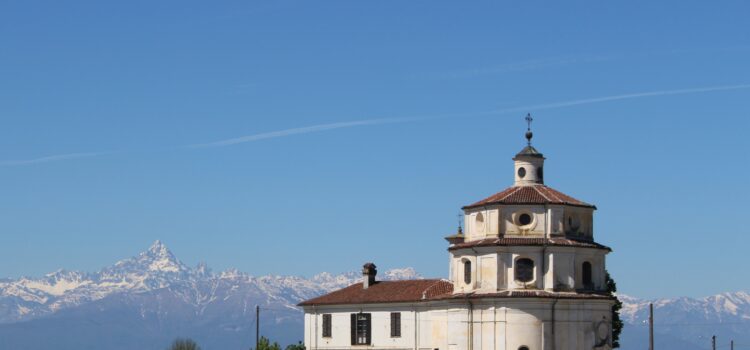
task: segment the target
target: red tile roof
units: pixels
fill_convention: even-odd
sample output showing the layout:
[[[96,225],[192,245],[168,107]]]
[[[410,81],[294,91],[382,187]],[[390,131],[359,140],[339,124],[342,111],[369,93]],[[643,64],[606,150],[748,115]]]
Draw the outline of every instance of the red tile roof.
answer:
[[[544,298],[567,299],[600,299],[604,300],[613,299],[615,298],[606,293],[589,293],[567,292],[554,292],[543,290],[509,290],[493,293],[463,293],[444,295],[434,299],[468,299],[495,298]]]
[[[463,209],[471,208],[494,204],[560,204],[585,207],[595,208],[595,206],[579,200],[544,185],[532,185],[530,186],[513,186],[475,203],[463,207]]]
[[[569,299],[597,299],[604,300],[613,299],[613,297],[605,293],[552,292],[543,290],[509,290],[490,293],[461,293],[453,294],[453,286],[450,281],[432,279],[428,280],[390,281],[380,281],[366,289],[362,289],[362,283],[358,283],[322,296],[305,301],[298,304],[300,306],[327,305],[348,305],[411,302],[418,302],[440,300],[498,298],[546,298]]]
[[[489,246],[558,246],[603,249],[611,252],[611,248],[601,244],[591,241],[587,241],[575,240],[567,238],[488,238],[486,239],[478,240],[455,244],[450,246],[447,250],[454,250],[466,248]]]
[[[446,280],[432,279],[426,279],[422,280],[388,281],[378,281],[373,285],[366,289],[362,288],[362,283],[358,283],[322,296],[308,300],[297,305],[301,306],[347,304],[397,303],[400,302],[414,302],[432,299],[444,295],[448,295],[452,293],[453,289],[452,283]]]

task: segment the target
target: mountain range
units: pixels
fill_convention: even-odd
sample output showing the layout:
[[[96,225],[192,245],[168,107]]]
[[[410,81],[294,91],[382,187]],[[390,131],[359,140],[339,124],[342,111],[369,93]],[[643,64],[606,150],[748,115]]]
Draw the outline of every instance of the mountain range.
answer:
[[[205,349],[249,349],[255,342],[255,306],[260,306],[261,334],[286,345],[302,340],[302,312],[295,306],[299,302],[356,283],[362,278],[358,272],[334,274],[324,272],[309,278],[293,276],[252,276],[233,269],[214,274],[205,263],[191,268],[176,258],[163,243],[157,241],[148,250],[93,273],[59,270],[39,278],[0,279],[0,349],[34,350],[51,348],[84,350],[89,349],[127,350],[134,349],[164,349],[175,337],[191,337]],[[693,350],[710,348],[710,335],[716,334],[720,342],[734,339],[737,345],[750,343],[750,294],[736,291],[699,299],[686,298],[645,300],[623,295],[618,296],[623,303],[621,315],[626,324],[622,337],[622,349],[646,349],[647,335],[648,303],[654,303],[656,318],[656,344],[658,349]],[[422,278],[413,268],[387,270],[378,278],[388,280]]]

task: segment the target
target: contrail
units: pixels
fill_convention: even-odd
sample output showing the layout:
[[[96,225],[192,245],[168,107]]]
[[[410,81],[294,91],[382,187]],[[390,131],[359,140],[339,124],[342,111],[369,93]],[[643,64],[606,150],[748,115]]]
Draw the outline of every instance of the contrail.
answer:
[[[232,138],[213,142],[189,145],[182,148],[204,148],[228,146],[245,143],[269,139],[331,130],[364,126],[422,121],[456,118],[465,118],[498,115],[521,112],[532,112],[538,110],[552,109],[620,100],[659,96],[688,94],[719,91],[739,90],[750,88],[750,84],[741,84],[737,85],[731,85],[655,91],[632,93],[558,102],[536,105],[522,106],[484,112],[468,114],[452,114],[395,118],[382,118],[314,125],[305,127],[293,128]],[[74,153],[49,156],[26,160],[0,161],[0,166],[19,166],[103,155],[112,152],[89,152],[87,153]]]
[[[362,126],[432,120],[442,119],[475,117],[497,115],[538,110],[550,109],[628,99],[656,96],[685,94],[716,91],[735,90],[750,88],[750,84],[743,84],[739,85],[719,86],[684,89],[655,91],[616,95],[550,103],[546,104],[525,106],[470,114],[453,114],[396,118],[385,118],[323,124],[304,127],[287,129],[245,136],[212,142],[186,146],[190,148],[202,148],[227,146],[268,139],[338,129]]]
[[[341,122],[326,124],[315,125],[306,127],[294,128],[250,135],[234,138],[212,142],[199,144],[189,145],[188,148],[199,148],[227,146],[267,139],[324,131],[337,129],[371,125],[401,123],[425,118],[383,118],[381,119],[374,119],[345,122]]]
[[[750,84],[742,84],[738,85],[718,86],[697,88],[644,92],[616,95],[576,100],[551,103],[539,105],[535,105],[498,110],[493,112],[500,114],[515,112],[522,112],[534,110],[552,109],[557,108],[596,103],[645,97],[686,94],[717,91],[737,90],[750,88]]]
[[[18,160],[4,161],[0,162],[0,166],[8,166],[27,165],[50,162],[66,160],[79,158],[90,157],[106,154],[105,152],[90,152],[86,153],[72,153],[66,154],[54,155],[31,159],[23,160]]]

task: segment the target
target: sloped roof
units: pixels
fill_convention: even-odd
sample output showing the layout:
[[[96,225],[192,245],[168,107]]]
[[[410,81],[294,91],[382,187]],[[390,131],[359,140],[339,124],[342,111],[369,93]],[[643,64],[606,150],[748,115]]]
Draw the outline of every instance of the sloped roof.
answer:
[[[450,246],[449,250],[487,246],[559,246],[601,249],[611,251],[611,248],[601,244],[591,241],[579,240],[575,240],[567,238],[526,238],[521,237],[517,238],[490,238],[460,243]]]
[[[590,299],[611,300],[616,298],[604,292],[599,293],[595,292],[582,293],[578,292],[568,292],[537,290],[507,290],[493,293],[461,293],[445,295],[435,298],[436,299],[463,299],[500,298],[543,298],[566,299]]]
[[[532,185],[528,186],[513,186],[477,202],[463,207],[465,209],[494,204],[560,204],[584,207],[595,208],[595,206],[574,198],[545,185]]]
[[[532,146],[528,145],[519,152],[516,156],[516,157],[523,156],[528,156],[540,158],[543,158],[543,154],[541,153]]]
[[[390,281],[378,281],[365,290],[361,282],[316,298],[311,299],[301,302],[298,306],[325,305],[350,304],[392,303],[405,302],[412,302],[428,300],[444,295],[452,293],[453,289],[452,283],[446,280],[434,279],[426,279],[422,280]]]

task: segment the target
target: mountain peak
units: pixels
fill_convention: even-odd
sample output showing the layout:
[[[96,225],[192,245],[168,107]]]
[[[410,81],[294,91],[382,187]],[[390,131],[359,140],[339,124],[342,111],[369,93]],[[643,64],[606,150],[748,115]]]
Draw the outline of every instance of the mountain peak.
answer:
[[[154,271],[177,272],[187,269],[160,240],[156,240],[149,248],[147,251],[141,253],[137,259],[148,266],[148,270]]]
[[[157,239],[153,244],[149,247],[148,252],[159,254],[162,254],[169,253],[169,250],[163,242]]]

